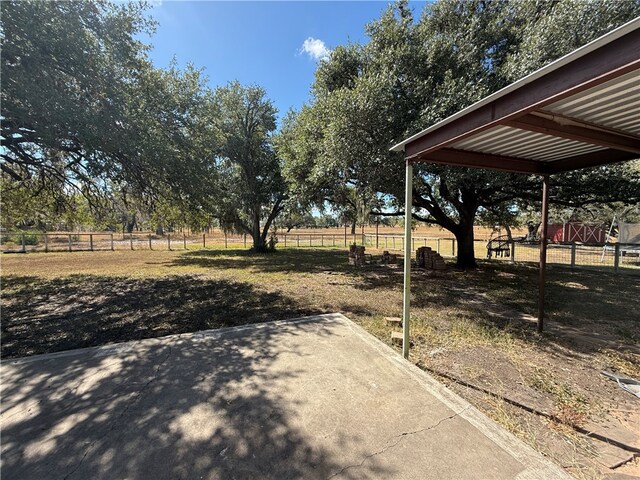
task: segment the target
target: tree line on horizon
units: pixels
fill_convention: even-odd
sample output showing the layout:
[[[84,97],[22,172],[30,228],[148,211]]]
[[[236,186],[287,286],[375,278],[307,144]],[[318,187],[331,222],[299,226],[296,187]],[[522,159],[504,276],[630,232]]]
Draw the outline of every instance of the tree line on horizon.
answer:
[[[3,229],[59,223],[131,227],[142,219],[160,229],[176,225],[199,230],[211,225],[251,236],[255,252],[275,246],[274,228],[314,218],[312,210],[354,228],[371,217],[390,218],[401,216],[404,181],[402,155],[388,150],[392,144],[448,116],[639,15],[640,0],[539,2],[535,1],[439,0],[416,14],[407,1],[396,1],[366,27],[367,42],[338,45],[317,67],[310,100],[298,111],[289,111],[278,130],[275,107],[262,87],[234,82],[211,89],[204,71],[190,64],[181,70],[175,62],[165,69],[154,67],[148,56],[150,47],[139,38],[152,34],[156,25],[145,2],[52,2],[32,1],[2,2],[1,222]],[[516,227],[535,223],[541,184],[537,177],[420,163],[414,170],[414,215],[417,221],[440,225],[457,238],[459,267],[474,267],[473,225]],[[554,176],[551,200],[556,218],[593,218],[595,222],[605,221],[615,212],[627,212],[628,218],[637,218],[640,199],[640,163],[634,161]]]

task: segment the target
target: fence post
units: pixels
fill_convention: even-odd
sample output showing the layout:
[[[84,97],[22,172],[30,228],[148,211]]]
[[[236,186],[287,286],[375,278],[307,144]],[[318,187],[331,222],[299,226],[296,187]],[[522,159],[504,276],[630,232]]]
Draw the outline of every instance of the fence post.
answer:
[[[22,252],[25,253],[26,253],[26,246],[25,235],[23,232],[21,235]]]
[[[152,250],[153,250],[152,247],[152,241],[151,234],[148,234],[148,239],[149,249]]]
[[[130,248],[133,252],[134,249],[133,246],[133,235],[134,234],[130,233]]]
[[[324,238],[324,234],[321,234],[321,247],[325,246],[324,245],[323,238]]]
[[[311,248],[312,244],[312,236],[313,235],[309,234],[309,245]]]
[[[335,235],[336,234],[332,235],[332,242],[334,248],[336,246]]]
[[[614,247],[614,269],[615,273],[619,273],[619,268],[620,244],[616,243]]]
[[[203,248],[206,248],[206,233],[203,233]]]
[[[576,244],[577,243],[573,242],[571,244],[571,267],[572,269],[575,268],[576,264]]]
[[[72,241],[71,234],[69,234],[68,237],[68,246],[69,252],[72,252]]]
[[[511,244],[511,263],[515,263],[515,243],[512,239]]]
[[[94,251],[93,238],[93,234],[89,234],[90,244],[90,251]]]
[[[186,240],[186,234],[183,233],[183,245],[185,250],[187,249]]]
[[[286,249],[287,245],[287,235],[285,232],[284,237],[284,246]]]
[[[227,234],[225,231],[224,236],[225,249],[227,249]]]
[[[298,233],[297,238],[297,247],[301,246],[300,245],[300,236]]]
[[[361,243],[362,245],[366,245],[366,237],[364,231],[362,234]]]
[[[393,248],[395,251],[395,236],[392,237],[393,243]]]
[[[440,240],[442,239],[438,238],[437,241],[437,246],[436,251],[439,255],[440,251]]]
[[[247,235],[245,233],[244,235],[244,241],[243,239],[244,243],[244,244],[245,249],[247,245],[246,244]]]
[[[170,234],[169,232],[167,235],[168,246],[168,250],[171,251]]]
[[[48,251],[48,234],[45,233],[44,235],[45,247],[45,253],[49,252]]]
[[[344,232],[344,238],[345,248],[347,245],[347,226],[345,223]]]
[[[453,257],[457,256],[455,254],[455,239],[452,239],[452,257]]]
[[[114,251],[114,235],[115,234],[111,233],[110,238],[111,247],[111,251]]]

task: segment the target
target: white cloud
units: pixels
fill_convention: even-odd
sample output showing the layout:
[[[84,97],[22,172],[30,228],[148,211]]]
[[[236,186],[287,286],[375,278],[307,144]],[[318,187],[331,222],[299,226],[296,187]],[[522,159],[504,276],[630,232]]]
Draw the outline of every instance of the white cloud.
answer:
[[[299,53],[305,53],[309,55],[312,59],[317,60],[325,59],[330,55],[331,51],[325,44],[322,40],[313,38],[314,37],[308,37],[303,43]]]

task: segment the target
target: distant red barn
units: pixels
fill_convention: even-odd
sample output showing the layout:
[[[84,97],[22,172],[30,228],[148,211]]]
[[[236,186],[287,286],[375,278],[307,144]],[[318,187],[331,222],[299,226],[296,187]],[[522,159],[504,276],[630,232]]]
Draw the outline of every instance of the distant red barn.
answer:
[[[547,241],[556,242],[604,243],[606,240],[606,232],[598,226],[588,225],[576,222],[561,224],[550,224],[548,227]]]

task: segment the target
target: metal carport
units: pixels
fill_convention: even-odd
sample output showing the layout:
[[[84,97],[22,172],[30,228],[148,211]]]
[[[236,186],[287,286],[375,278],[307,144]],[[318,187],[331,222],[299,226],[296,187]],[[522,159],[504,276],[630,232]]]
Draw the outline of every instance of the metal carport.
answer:
[[[406,164],[403,329],[403,355],[408,358],[410,299],[412,187],[413,163],[427,162],[538,175],[543,177],[541,238],[546,239],[548,209],[549,179],[551,174],[613,163],[640,157],[640,21],[639,17],[432,126],[393,146],[391,150],[404,152]],[[546,256],[546,242],[542,240],[540,249],[538,331],[543,330]]]

